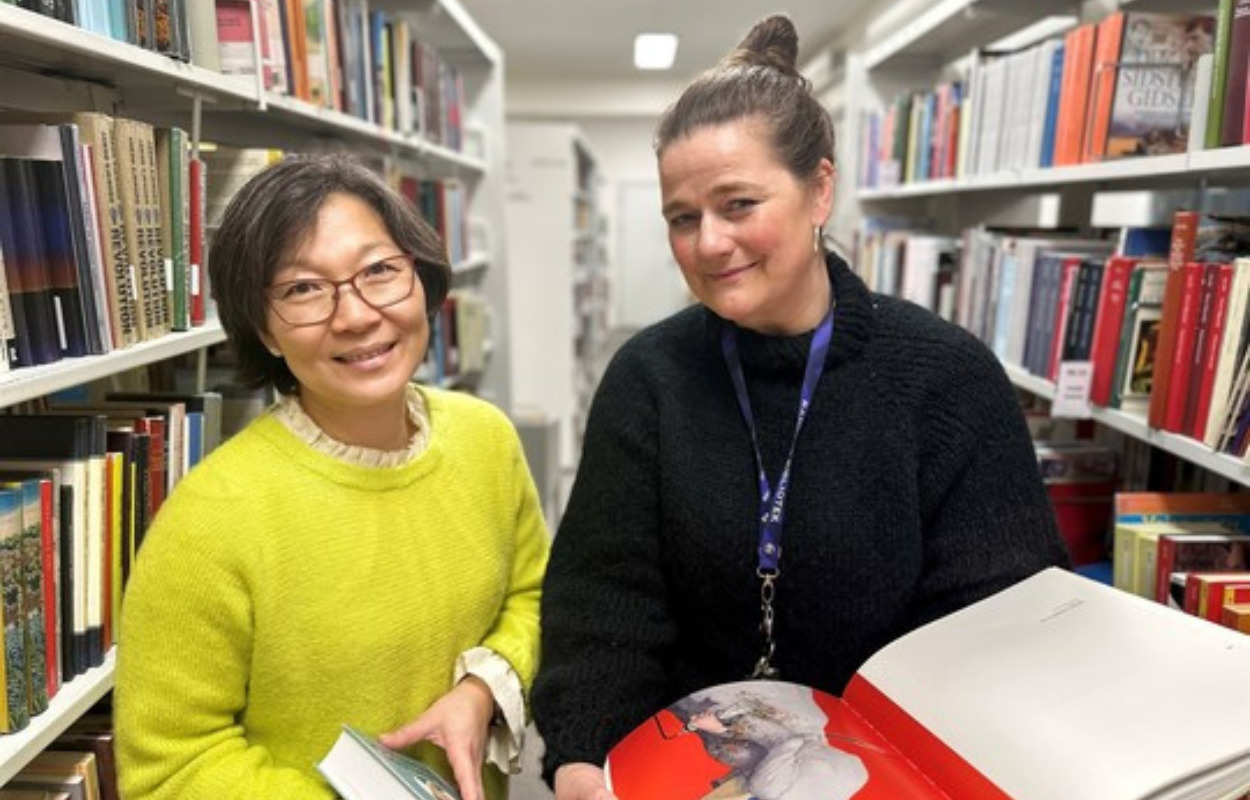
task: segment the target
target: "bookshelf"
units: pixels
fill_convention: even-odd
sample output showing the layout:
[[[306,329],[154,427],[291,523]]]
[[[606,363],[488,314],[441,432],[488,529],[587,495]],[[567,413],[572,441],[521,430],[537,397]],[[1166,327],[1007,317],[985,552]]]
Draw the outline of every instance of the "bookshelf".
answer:
[[[350,151],[382,169],[399,167],[426,180],[454,179],[464,184],[469,215],[464,228],[476,231],[462,257],[453,264],[453,286],[484,296],[495,325],[507,324],[507,283],[503,265],[502,236],[489,235],[503,227],[503,102],[502,53],[455,0],[374,0],[370,7],[403,16],[460,71],[464,84],[465,147],[459,149],[263,89],[257,76],[225,75],[76,27],[9,4],[0,4],[0,79],[6,87],[0,105],[0,123],[37,114],[94,111],[185,129],[194,139],[244,147],[276,147],[291,152]],[[188,354],[198,356],[198,390],[203,388],[206,350],[226,338],[210,309],[206,324],[100,355],[71,358],[40,366],[16,368],[0,375],[0,410],[73,387]],[[10,780],[27,762],[112,689],[116,653],[110,650],[102,664],[64,683],[48,708],[20,732],[0,736],[0,786]],[[471,388],[507,409],[512,402],[508,349],[491,342],[486,366]]]
[[[1097,21],[1120,7],[1127,11],[1214,12],[1216,2],[1185,3],[1174,0],[1123,0],[1118,3],[1047,2],[1030,4],[977,0],[943,0],[926,7],[900,0],[874,12],[864,22],[863,45],[848,53],[845,89],[847,125],[842,128],[844,172],[860,175],[864,131],[856,126],[861,114],[884,106],[898,92],[931,89],[940,79],[961,74],[972,59],[971,53],[1046,17],[1059,14],[1073,15],[1081,22]],[[1088,228],[1091,222],[1088,213],[1092,197],[1100,191],[1148,189],[1184,189],[1199,194],[1211,187],[1237,187],[1250,184],[1250,145],[1047,168],[1019,168],[869,188],[853,187],[844,201],[855,211],[841,219],[869,216],[915,221],[918,226],[950,234],[988,220],[996,207],[1026,197],[1052,196]],[[1172,454],[1238,484],[1250,486],[1250,465],[1239,458],[1215,452],[1196,439],[1149,427],[1143,413],[1094,406],[1091,417],[1103,425]],[[1013,364],[1004,364],[1009,377],[1018,388],[1049,401],[1055,399],[1055,385]],[[1050,227],[1070,221],[1072,214],[1053,214],[1043,222],[1038,214],[1009,222],[1022,227]]]
[[[514,393],[518,408],[538,410],[559,422],[560,464],[565,471],[575,466],[585,414],[593,391],[595,362],[606,338],[608,297],[605,229],[598,203],[599,175],[596,157],[576,125],[513,120],[508,124],[507,221],[513,283],[510,299],[514,324],[509,328],[514,365]]]

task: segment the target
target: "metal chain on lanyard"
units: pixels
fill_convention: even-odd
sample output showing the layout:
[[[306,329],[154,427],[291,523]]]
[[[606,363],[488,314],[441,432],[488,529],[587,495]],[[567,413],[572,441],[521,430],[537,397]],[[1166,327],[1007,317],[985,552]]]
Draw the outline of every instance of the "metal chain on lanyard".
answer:
[[[738,352],[736,330],[728,324],[722,328],[722,350],[735,390],[740,410],[750,433],[756,464],[760,495],[759,535],[757,575],[760,579],[762,652],[750,677],[754,679],[774,679],[779,677],[779,671],[772,663],[776,648],[774,631],[776,582],[780,574],[781,538],[784,521],[784,510],[795,446],[809,410],[816,386],[822,373],[833,330],[833,310],[832,305],[814,333],[809,350],[793,437],[783,469],[774,492],[766,476],[743,370]]]

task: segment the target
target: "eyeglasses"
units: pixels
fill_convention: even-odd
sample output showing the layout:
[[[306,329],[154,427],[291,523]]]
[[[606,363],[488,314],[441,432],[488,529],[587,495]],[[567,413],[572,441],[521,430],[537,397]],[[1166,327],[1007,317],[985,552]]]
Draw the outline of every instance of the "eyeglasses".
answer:
[[[342,287],[350,284],[362,301],[375,309],[381,309],[403,301],[413,293],[417,260],[412,256],[404,254],[382,259],[366,266],[345,280],[335,281],[327,279],[309,278],[283,282],[270,285],[265,290],[269,304],[279,318],[289,325],[297,327],[321,324],[330,319],[336,312]]]

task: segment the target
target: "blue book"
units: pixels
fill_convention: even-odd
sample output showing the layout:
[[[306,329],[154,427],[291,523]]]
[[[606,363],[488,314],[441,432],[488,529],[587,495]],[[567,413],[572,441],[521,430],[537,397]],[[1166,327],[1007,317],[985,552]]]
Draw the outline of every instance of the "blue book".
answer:
[[[1062,82],[1065,48],[1065,42],[1061,41],[1056,44],[1052,59],[1050,79],[1046,113],[1044,123],[1039,167],[1046,168],[1053,166],[1056,132]]]

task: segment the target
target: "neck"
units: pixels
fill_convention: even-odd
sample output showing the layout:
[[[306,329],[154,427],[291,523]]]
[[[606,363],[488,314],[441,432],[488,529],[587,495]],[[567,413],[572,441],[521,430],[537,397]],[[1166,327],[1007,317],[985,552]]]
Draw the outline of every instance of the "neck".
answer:
[[[300,401],[304,411],[323,432],[334,440],[347,445],[386,451],[396,451],[406,449],[414,431],[413,426],[408,417],[406,397],[401,395],[397,402],[384,408],[354,409],[340,409],[325,407],[315,402]]]
[[[819,325],[831,306],[833,299],[831,280],[822,255],[817,257],[806,279],[791,295],[791,300],[778,319],[759,326],[748,326],[763,334],[775,336],[797,336],[813,330]]]

